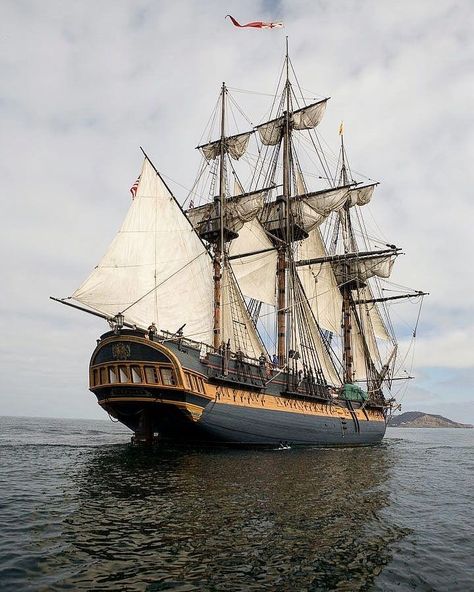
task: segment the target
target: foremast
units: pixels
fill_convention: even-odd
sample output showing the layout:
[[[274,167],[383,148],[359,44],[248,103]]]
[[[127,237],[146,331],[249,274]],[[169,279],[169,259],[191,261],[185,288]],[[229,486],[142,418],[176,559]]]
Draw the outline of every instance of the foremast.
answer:
[[[228,88],[222,83],[218,104],[219,122],[219,138],[198,146],[210,168],[210,175],[218,179],[218,189],[211,202],[189,208],[186,213],[197,233],[207,244],[212,257],[213,271],[213,333],[212,344],[215,349],[229,356],[231,352],[237,352],[250,358],[257,358],[265,352],[265,348],[250,315],[229,260],[229,245],[238,238],[242,227],[245,223],[255,219],[263,204],[263,195],[262,190],[244,193],[238,178],[235,184],[241,192],[230,197],[227,183],[228,165],[232,171],[234,166],[229,165],[230,159],[239,160],[247,150],[247,144],[253,131],[228,136],[226,126]],[[211,182],[210,191],[215,191],[214,183]]]
[[[214,315],[213,338],[213,346],[217,349],[221,346],[222,340],[221,320],[222,314],[222,283],[224,256],[224,229],[225,173],[225,125],[226,87],[223,81],[221,92],[221,125],[219,175],[219,195],[215,197],[219,219],[219,230],[214,247],[213,262],[214,276],[213,274],[214,286]]]

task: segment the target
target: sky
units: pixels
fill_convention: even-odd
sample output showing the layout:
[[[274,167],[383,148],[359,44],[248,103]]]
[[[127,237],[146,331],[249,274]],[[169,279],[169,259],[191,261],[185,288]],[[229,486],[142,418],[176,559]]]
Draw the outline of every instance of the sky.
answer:
[[[337,150],[339,120],[344,120],[352,168],[382,182],[367,211],[381,230],[407,254],[398,259],[392,280],[427,292],[418,329],[412,373],[416,378],[400,390],[402,410],[419,410],[474,424],[473,276],[472,268],[473,180],[473,41],[474,3],[470,0],[384,0],[190,1],[112,0],[69,2],[62,0],[3,0],[0,6],[0,167],[3,228],[0,237],[3,282],[0,294],[0,398],[2,415],[103,418],[104,414],[88,389],[88,362],[97,337],[107,329],[105,322],[48,300],[70,295],[99,261],[119,227],[130,203],[129,189],[140,169],[142,145],[179,199],[184,200],[199,165],[196,150],[223,81],[233,88],[269,93],[275,90],[288,35],[292,62],[303,87],[316,96],[331,96],[320,133]],[[267,95],[235,94],[258,124],[272,101]],[[281,19],[286,27],[272,30],[237,29],[225,18],[230,13],[241,22]],[[405,340],[417,314],[418,306],[409,304],[407,311],[393,307],[394,319]]]

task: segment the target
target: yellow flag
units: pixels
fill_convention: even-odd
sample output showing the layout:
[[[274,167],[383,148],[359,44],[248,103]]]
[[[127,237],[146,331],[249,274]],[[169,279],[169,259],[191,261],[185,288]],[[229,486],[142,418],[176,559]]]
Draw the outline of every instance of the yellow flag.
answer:
[[[343,135],[344,131],[344,126],[342,120],[339,127],[339,135]]]

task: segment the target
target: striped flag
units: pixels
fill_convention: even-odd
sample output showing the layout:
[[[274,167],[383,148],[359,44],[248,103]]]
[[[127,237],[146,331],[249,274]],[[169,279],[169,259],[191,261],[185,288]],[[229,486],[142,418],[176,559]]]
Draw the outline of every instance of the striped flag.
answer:
[[[132,195],[132,201],[136,196],[138,187],[141,175],[139,175],[137,179],[130,189],[130,191]]]
[[[255,28],[266,29],[279,28],[283,27],[283,22],[264,22],[260,21],[250,22],[246,24],[240,24],[235,18],[230,15],[226,15],[226,18],[229,17],[235,26],[241,28]]]

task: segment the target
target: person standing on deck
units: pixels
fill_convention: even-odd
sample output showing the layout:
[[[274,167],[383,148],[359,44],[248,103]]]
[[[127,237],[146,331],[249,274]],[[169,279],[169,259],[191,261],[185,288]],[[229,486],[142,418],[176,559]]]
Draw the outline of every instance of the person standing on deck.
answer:
[[[152,322],[150,326],[148,328],[148,338],[152,341],[157,334],[157,330],[156,326],[154,322]]]

